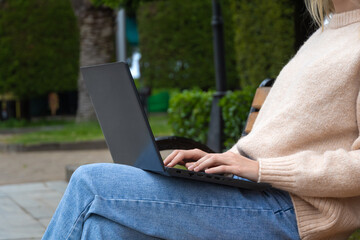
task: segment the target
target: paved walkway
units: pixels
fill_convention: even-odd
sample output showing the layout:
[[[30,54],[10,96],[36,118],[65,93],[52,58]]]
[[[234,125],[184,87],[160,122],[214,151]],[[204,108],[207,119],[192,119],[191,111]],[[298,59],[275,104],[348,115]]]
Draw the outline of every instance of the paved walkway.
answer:
[[[62,181],[53,181],[49,182],[40,182],[34,183],[16,184],[0,186],[0,240],[20,240],[41,239],[42,236],[60,200],[62,195],[66,188],[68,182]]]
[[[108,150],[87,150],[79,151],[57,151],[41,152],[19,153],[0,153],[0,240],[20,240],[41,239],[44,232],[56,208],[67,185],[65,178],[65,166],[69,164],[79,165],[98,162],[112,162],[110,154]]]
[[[0,240],[28,240],[33,239],[37,240],[41,238],[56,208],[67,185],[65,181],[65,166],[70,164],[79,165],[97,162],[112,162],[110,154],[108,150],[87,150],[79,151],[55,151],[41,152],[19,153],[0,153]]]
[[[111,156],[108,150],[104,149],[105,150],[88,150],[66,151],[52,151],[13,153],[0,153],[0,185],[25,183],[32,182],[41,182],[65,180],[65,165],[81,165],[89,163],[104,162],[112,162]]]

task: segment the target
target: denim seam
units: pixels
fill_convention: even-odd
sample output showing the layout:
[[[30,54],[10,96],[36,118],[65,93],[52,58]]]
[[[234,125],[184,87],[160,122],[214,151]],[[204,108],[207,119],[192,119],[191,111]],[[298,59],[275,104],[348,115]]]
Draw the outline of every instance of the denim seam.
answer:
[[[175,204],[184,205],[194,206],[205,207],[224,208],[233,209],[244,210],[269,211],[273,212],[275,210],[271,209],[266,209],[248,208],[244,208],[225,206],[221,206],[215,205],[217,206],[212,205],[200,204],[186,203],[174,201],[155,200],[145,199],[125,199],[127,198],[119,199],[121,198],[115,199],[107,199],[97,195],[97,196],[94,197],[99,197],[107,201],[121,201],[136,202],[140,202],[159,203]]]
[[[290,207],[286,209],[281,209],[277,211],[274,212],[274,214],[276,214],[280,212],[285,212],[293,210],[293,207]]]
[[[68,240],[71,236],[72,232],[74,231],[75,227],[81,218],[86,212],[90,205],[93,203],[94,199],[88,204],[87,204],[85,208],[84,209],[77,218],[75,222],[69,232],[69,233],[66,238]]]

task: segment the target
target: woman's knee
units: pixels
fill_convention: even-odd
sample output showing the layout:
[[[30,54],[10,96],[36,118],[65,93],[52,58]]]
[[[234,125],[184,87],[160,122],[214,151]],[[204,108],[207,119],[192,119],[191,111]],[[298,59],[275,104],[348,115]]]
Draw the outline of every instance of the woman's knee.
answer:
[[[89,164],[83,165],[76,169],[72,175],[70,180],[70,184],[81,182],[93,182],[94,179],[97,182],[108,181],[111,179],[117,179],[121,178],[121,176],[130,174],[135,172],[133,171],[142,171],[138,169],[130,166],[118,164],[108,163],[97,163],[93,164]]]
[[[89,195],[110,196],[114,196],[120,193],[129,191],[129,182],[135,182],[131,179],[136,176],[139,178],[141,178],[139,174],[143,172],[142,170],[129,166],[125,165],[106,163],[99,163],[97,164],[92,164],[84,165],[78,168],[73,174],[70,180],[68,187],[69,191],[74,192],[85,192]]]
[[[83,165],[77,168],[72,175],[70,180],[70,184],[73,184],[79,182],[88,181],[98,177],[103,171],[104,173],[104,168],[108,168],[107,164],[108,165],[112,165],[108,163],[96,163],[94,164],[89,164]]]

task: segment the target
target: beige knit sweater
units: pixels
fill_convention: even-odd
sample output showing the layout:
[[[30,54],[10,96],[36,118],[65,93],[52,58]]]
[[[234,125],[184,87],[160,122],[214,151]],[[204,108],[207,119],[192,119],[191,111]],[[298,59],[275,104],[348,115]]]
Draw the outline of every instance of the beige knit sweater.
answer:
[[[259,161],[260,165],[259,174],[259,182],[269,182],[274,187],[290,192],[295,208],[299,232],[302,239],[346,239],[355,229],[360,228],[360,139],[359,135],[360,117],[360,10],[356,10],[334,15],[325,29],[316,31],[283,69],[280,73],[261,110],[250,134],[239,140],[232,150],[245,154]]]

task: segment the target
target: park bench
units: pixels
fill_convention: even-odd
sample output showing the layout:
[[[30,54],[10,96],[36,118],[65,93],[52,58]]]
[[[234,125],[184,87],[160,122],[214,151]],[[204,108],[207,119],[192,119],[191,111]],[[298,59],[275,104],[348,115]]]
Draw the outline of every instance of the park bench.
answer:
[[[164,137],[156,138],[157,145],[160,152],[166,152],[168,153],[175,149],[192,149],[196,148],[204,151],[209,153],[213,153],[214,151],[204,144],[201,143],[188,138],[172,136],[173,137]],[[265,79],[259,86],[256,91],[248,116],[246,124],[242,134],[243,137],[250,133],[259,111],[265,100],[275,80],[276,79]],[[347,240],[360,240],[360,229],[359,229]]]
[[[267,96],[274,82],[274,79],[267,78],[261,83],[257,89],[250,109],[245,127],[242,133],[242,136],[246,136],[250,132],[252,128],[259,111]],[[156,138],[157,148],[158,146],[159,151],[164,151],[178,149],[192,149],[196,148],[210,153],[215,152],[204,144],[195,141],[191,139],[186,138],[182,137],[172,136],[170,137],[162,137]]]

